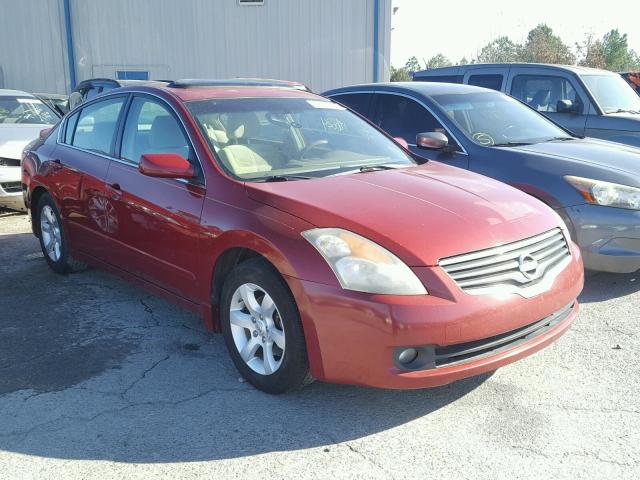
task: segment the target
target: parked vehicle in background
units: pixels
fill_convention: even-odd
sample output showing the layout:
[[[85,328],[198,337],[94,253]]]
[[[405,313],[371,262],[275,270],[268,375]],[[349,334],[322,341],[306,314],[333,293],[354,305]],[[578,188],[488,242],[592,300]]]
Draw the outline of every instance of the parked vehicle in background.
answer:
[[[206,87],[190,81],[151,87],[129,87],[101,95],[69,113],[51,133],[25,151],[23,176],[35,234],[39,237],[45,259],[55,272],[65,273],[83,261],[109,269],[202,314],[207,328],[222,331],[231,357],[242,375],[256,387],[275,394],[303,385],[311,379],[394,388],[418,388],[444,384],[496,368],[537,351],[563,334],[576,316],[583,275],[580,253],[557,214],[535,199],[499,182],[431,161],[419,167],[407,152],[370,124],[338,104],[296,87],[241,85],[235,80]]]
[[[582,251],[587,269],[612,272],[633,272],[640,268],[640,149],[592,138],[580,138],[554,124],[531,108],[502,93],[478,87],[443,83],[406,82],[400,83],[361,85],[333,90],[323,94],[362,114],[393,137],[401,137],[408,145],[409,150],[424,161],[430,159],[483,174],[514,186],[541,200],[558,212],[565,222]]]
[[[640,72],[625,72],[620,74],[637,94],[640,95]]]
[[[147,80],[120,80],[105,78],[92,78],[80,82],[69,96],[69,108],[72,109],[81,104],[101,94],[120,87],[147,84],[151,82]]]
[[[583,67],[539,64],[517,64],[478,64],[432,69],[414,73],[413,81],[461,83],[499,90],[509,94],[525,103],[577,135],[599,138],[640,147],[640,98],[619,74],[604,70]]]
[[[30,142],[38,137],[41,130],[51,126],[60,120],[59,114],[36,97],[23,91],[0,89],[0,207],[21,210],[25,209],[22,190],[20,165],[23,148]]]
[[[158,85],[165,85],[171,83],[178,84],[169,80],[120,80],[100,78],[83,80],[74,90],[70,97],[70,104],[72,109],[80,104],[99,95],[120,87],[131,86]],[[296,82],[268,79],[246,78],[237,78],[229,80],[209,79],[184,79],[179,81],[185,86],[196,84],[202,86],[231,85],[231,83],[241,86],[268,86],[289,87],[307,91],[311,90],[303,84]]]
[[[69,110],[69,99],[68,95],[58,94],[36,93],[34,95],[41,100],[46,103],[51,107],[55,109],[60,115],[64,116]]]

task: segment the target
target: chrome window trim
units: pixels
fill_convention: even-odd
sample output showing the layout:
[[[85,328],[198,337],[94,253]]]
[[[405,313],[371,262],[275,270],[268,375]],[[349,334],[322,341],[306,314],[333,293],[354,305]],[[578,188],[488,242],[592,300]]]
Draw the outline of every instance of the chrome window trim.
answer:
[[[78,111],[91,104],[106,100],[112,96],[135,94],[149,95],[158,99],[170,108],[178,119],[183,128],[192,149],[203,173],[203,185],[206,189],[206,177],[202,162],[198,153],[194,146],[194,142],[185,124],[177,110],[163,98],[156,94],[144,91],[136,90],[129,90],[125,92],[117,92],[117,91],[101,94],[90,101],[80,104],[77,109]],[[64,128],[59,129],[56,144],[75,149],[87,153],[96,155],[128,165],[133,166],[138,165],[122,159],[88,150],[77,147],[60,141],[62,130],[66,131],[68,120],[71,117],[70,112],[63,118]],[[181,183],[192,184],[186,179],[172,179]],[[123,122],[126,123],[126,116]],[[124,108],[127,102],[125,100]]]
[[[353,94],[381,94],[401,96],[412,100],[416,102],[428,111],[442,126],[450,137],[453,138],[462,151],[457,151],[456,153],[469,156],[463,145],[447,126],[433,110],[421,100],[410,95],[398,92],[393,92],[381,90],[349,90],[347,91],[341,92],[329,95],[328,98],[340,95]],[[416,147],[416,143],[406,143],[410,146]]]

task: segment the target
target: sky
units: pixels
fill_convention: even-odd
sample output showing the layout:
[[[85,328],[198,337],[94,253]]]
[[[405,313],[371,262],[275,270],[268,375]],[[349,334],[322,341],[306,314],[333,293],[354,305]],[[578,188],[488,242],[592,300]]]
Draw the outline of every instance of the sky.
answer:
[[[391,46],[391,64],[397,67],[404,65],[407,59],[414,55],[421,61],[442,52],[455,63],[463,57],[469,59],[475,56],[483,46],[497,37],[505,35],[519,43],[525,40],[528,32],[539,23],[545,23],[570,46],[582,41],[588,32],[600,37],[613,28],[618,28],[621,33],[627,33],[629,47],[640,53],[640,2],[632,0],[609,0],[605,2],[568,0],[532,0],[526,1],[504,0],[456,1],[435,2],[431,0],[393,0],[393,8],[400,7],[392,17]]]

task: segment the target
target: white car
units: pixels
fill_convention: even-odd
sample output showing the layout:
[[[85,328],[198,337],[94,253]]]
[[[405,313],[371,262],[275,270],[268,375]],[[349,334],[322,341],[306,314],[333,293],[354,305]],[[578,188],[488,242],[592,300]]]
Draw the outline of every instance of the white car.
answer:
[[[54,125],[60,118],[57,112],[34,96],[23,91],[0,89],[0,207],[18,210],[25,210],[22,193],[20,164],[23,149],[26,145],[39,136],[40,131]]]

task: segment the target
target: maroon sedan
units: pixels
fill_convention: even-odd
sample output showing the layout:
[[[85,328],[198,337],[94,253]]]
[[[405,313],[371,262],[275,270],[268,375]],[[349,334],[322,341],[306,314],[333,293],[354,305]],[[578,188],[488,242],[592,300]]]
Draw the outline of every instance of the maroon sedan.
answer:
[[[418,166],[409,152],[364,120],[331,101],[290,85],[179,82],[174,84],[116,89],[78,107],[25,151],[22,168],[26,202],[47,263],[61,275],[88,264],[107,269],[200,314],[209,330],[222,331],[231,356],[242,375],[256,387],[275,394],[301,386],[312,379],[393,388],[416,388],[440,385],[497,368],[534,352],[562,336],[576,316],[583,279],[581,257],[557,214],[530,196],[488,178],[434,162]]]

